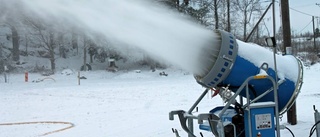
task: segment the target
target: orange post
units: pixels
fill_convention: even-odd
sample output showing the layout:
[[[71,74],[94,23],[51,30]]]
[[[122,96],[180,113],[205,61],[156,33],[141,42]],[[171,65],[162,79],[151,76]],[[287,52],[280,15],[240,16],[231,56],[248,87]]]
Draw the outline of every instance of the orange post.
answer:
[[[25,82],[28,82],[28,72],[25,72]]]

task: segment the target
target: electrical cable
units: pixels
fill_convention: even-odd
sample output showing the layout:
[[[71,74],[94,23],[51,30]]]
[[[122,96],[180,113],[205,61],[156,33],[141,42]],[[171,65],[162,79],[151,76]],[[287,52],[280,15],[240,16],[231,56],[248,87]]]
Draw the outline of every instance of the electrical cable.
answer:
[[[309,137],[311,137],[315,130],[316,130],[316,126],[320,121],[318,121],[318,122],[314,124],[310,130]]]
[[[312,22],[312,20],[301,30],[300,30],[299,34],[300,33],[309,26]]]
[[[292,130],[287,127],[284,128],[286,129],[291,133],[292,137],[295,137],[294,132],[293,134]]]
[[[307,5],[294,6],[294,8],[300,8],[307,7],[314,6],[314,4],[305,4]]]
[[[242,130],[237,136],[238,137],[240,137],[245,131],[246,130]]]
[[[310,137],[311,137],[316,129],[314,129],[316,128],[312,129],[312,131],[309,136]]]
[[[320,122],[320,121],[317,121],[312,127],[310,130],[310,132],[309,137],[311,137],[316,129],[317,124],[319,124]]]
[[[291,10],[298,12],[305,15],[309,16],[320,17],[318,16],[313,15],[300,11],[293,8],[289,7]]]

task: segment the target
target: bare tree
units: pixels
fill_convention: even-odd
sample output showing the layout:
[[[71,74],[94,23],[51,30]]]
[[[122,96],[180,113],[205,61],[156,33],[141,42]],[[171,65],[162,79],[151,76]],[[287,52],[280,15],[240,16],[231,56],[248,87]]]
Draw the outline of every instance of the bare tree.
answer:
[[[213,5],[214,11],[215,25],[215,29],[219,29],[219,23],[218,8],[218,4],[219,0],[214,0]]]
[[[172,7],[172,8],[180,10],[179,9],[180,5],[180,1],[178,0],[155,0],[158,2],[164,3],[162,4],[169,6],[167,7]]]
[[[50,60],[51,70],[53,72],[54,72],[56,68],[55,59],[56,61],[55,54],[55,50],[58,46],[58,44],[56,40],[57,30],[51,25],[50,25],[44,21],[39,19],[36,19],[26,18],[26,20],[25,20],[28,25],[34,29],[34,36],[41,42],[40,47],[42,47],[46,52],[40,55],[40,56],[48,58]]]
[[[227,0],[227,27],[226,31],[230,32],[231,31],[231,27],[230,14],[230,0]]]
[[[72,48],[77,50],[77,54],[79,54],[78,39],[78,35],[75,30],[74,28],[72,31],[71,41],[72,43]]]
[[[16,28],[13,24],[8,24],[9,28],[11,29],[12,35],[11,34],[12,42],[12,47],[13,45],[12,52],[12,57],[13,61],[19,61],[20,57],[19,44],[19,40],[20,40],[18,32]]]
[[[1,11],[0,19],[0,23],[4,26],[10,28],[11,32],[11,37],[10,37],[12,41],[12,60],[15,61],[19,61],[20,57],[19,46],[19,39],[20,41],[19,34],[17,28],[17,27],[19,24],[20,20],[19,7],[15,7],[18,9],[16,10],[11,10],[12,6],[18,6],[20,5],[16,3],[11,1],[9,2],[2,2],[0,6],[0,13]]]
[[[230,0],[213,0],[210,2],[212,2],[210,10],[213,12],[213,17],[212,17],[214,20],[213,28],[216,29],[221,29],[230,32],[235,33],[240,29],[232,29],[230,28],[235,28],[240,25],[238,23],[239,17],[238,12],[239,12],[236,7],[235,2],[230,2]],[[231,19],[231,15],[233,15],[232,17]]]
[[[243,26],[243,39],[246,39],[247,37],[247,30],[249,29],[247,29],[250,22],[252,18],[254,12],[256,12],[260,10],[261,9],[260,6],[261,6],[259,0],[236,0],[235,3],[236,4],[238,9],[242,12],[243,18],[242,22]]]

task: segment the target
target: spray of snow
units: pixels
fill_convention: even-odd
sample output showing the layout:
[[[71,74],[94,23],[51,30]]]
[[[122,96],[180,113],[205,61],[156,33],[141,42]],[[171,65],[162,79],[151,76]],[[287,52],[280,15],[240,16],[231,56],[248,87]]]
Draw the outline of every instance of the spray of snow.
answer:
[[[35,15],[44,19],[49,22],[56,23],[63,23],[57,25],[62,27],[69,23],[85,32],[94,32],[102,35],[110,40],[116,41],[114,45],[121,50],[121,45],[127,45],[137,47],[145,51],[156,60],[165,61],[197,74],[203,73],[203,64],[208,62],[206,59],[213,48],[212,46],[219,46],[219,37],[213,32],[196,23],[191,21],[192,19],[185,17],[154,2],[143,0],[93,0],[89,1],[85,0],[45,0],[14,0],[9,2],[5,1],[6,5],[19,5],[21,10],[26,14]],[[271,68],[274,68],[273,63],[273,53],[259,46],[242,42],[238,40],[239,47],[239,55],[245,58],[259,67],[263,62],[267,62]],[[278,56],[277,57],[279,76],[281,78],[287,77],[294,81],[297,79],[298,69],[296,60],[290,58],[290,56]],[[127,52],[127,48],[123,50]],[[94,35],[90,37],[96,37]]]
[[[191,21],[192,19],[185,17],[154,2],[139,0],[80,0],[15,0],[20,2],[26,10],[25,12],[43,18],[47,21],[55,23],[62,20],[66,23],[70,23],[75,26],[89,32],[99,33],[109,39],[115,40],[120,45],[114,45],[118,47],[122,44],[136,47],[148,53],[154,59],[167,62],[192,72],[199,72],[198,68],[201,64],[199,61],[199,57],[206,46],[214,43],[215,34],[211,31],[196,23]],[[62,26],[66,24],[61,24]]]

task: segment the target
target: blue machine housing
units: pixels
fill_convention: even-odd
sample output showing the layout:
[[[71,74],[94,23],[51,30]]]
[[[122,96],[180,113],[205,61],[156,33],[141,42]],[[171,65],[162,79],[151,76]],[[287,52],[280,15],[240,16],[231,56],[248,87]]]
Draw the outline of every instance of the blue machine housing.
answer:
[[[229,85],[229,89],[230,89],[235,92],[248,77],[257,75],[260,71],[260,68],[254,65],[254,64],[239,56],[237,56],[236,60],[232,69],[227,78],[220,83],[219,85],[221,86],[225,86]],[[282,111],[287,105],[294,93],[296,87],[294,82],[286,78],[285,78],[284,82],[278,85],[278,105],[279,111]],[[273,86],[271,81],[267,79],[261,79],[259,80],[252,80],[249,82],[250,88],[249,86],[250,99],[253,99],[258,96],[262,94],[266,91],[272,88],[272,86]],[[274,101],[274,96],[273,92],[270,92],[270,93],[266,95],[257,101],[258,102],[263,102]],[[275,79],[276,79],[274,70],[268,67],[267,74]],[[246,95],[245,89],[239,94],[245,97]]]
[[[225,122],[226,122],[226,121],[231,123],[232,122],[232,118],[236,115],[237,115],[237,113],[233,107],[229,107],[223,115],[222,114],[221,120]],[[210,126],[208,122],[206,122],[202,124],[199,124],[199,129],[207,131],[211,131],[211,130]],[[218,107],[217,107],[209,111],[211,112],[208,113],[215,114],[217,117],[221,111],[224,107],[225,106],[220,106]]]

